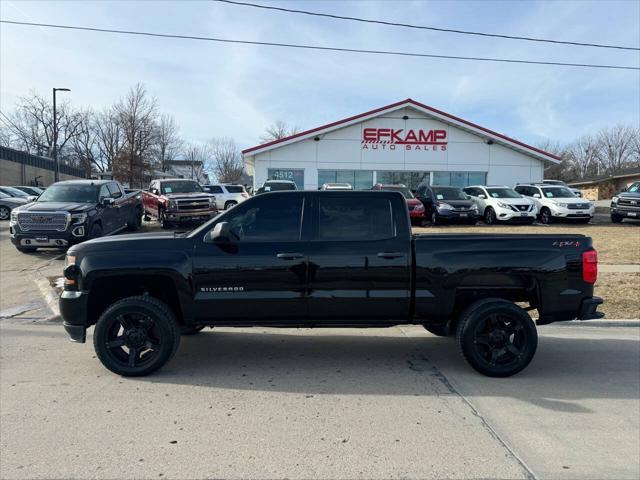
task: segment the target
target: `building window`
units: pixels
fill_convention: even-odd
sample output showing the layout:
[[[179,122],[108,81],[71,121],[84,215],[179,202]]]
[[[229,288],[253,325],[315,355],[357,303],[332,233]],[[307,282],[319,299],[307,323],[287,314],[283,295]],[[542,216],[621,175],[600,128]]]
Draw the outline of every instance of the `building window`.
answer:
[[[274,169],[268,168],[268,180],[289,180],[295,182],[297,189],[302,190],[304,189],[304,169]]]
[[[422,182],[426,180],[428,183],[430,172],[418,171],[376,171],[376,183],[389,185],[394,184],[403,184],[413,191],[415,191]]]
[[[455,172],[434,172],[433,179],[433,185],[440,185],[462,187],[473,185],[484,185],[486,182],[486,172]]]
[[[318,170],[318,185],[319,189],[324,183],[348,183],[352,185],[355,190],[361,190],[370,189],[373,184],[373,171],[365,170]]]

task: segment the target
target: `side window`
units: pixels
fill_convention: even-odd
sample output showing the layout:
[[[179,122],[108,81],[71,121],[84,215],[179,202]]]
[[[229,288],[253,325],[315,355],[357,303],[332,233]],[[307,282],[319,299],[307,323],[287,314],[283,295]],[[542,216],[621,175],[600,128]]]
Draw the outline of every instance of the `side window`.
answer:
[[[107,185],[111,197],[115,199],[122,197],[122,192],[117,184],[113,183],[111,183]]]
[[[215,185],[209,187],[209,193],[216,194],[223,194],[224,192],[221,186]]]
[[[520,186],[516,186],[514,190],[522,195],[527,196],[531,196],[530,192],[528,188],[529,187]]]
[[[99,192],[99,202],[100,202],[105,198],[106,198],[110,197],[110,193],[108,189],[106,184],[104,185],[102,185]]]
[[[424,197],[426,190],[426,186],[424,185],[420,185],[417,190],[416,192],[416,196]]]
[[[394,222],[391,203],[387,198],[340,196],[319,196],[318,209],[318,239],[327,241],[378,240],[393,238],[395,234]]]
[[[253,202],[242,204],[234,209],[233,214],[226,219],[230,226],[231,231],[236,234],[240,241],[256,242],[287,241],[299,241],[301,231],[301,218],[303,203],[302,196],[284,196],[265,196]]]

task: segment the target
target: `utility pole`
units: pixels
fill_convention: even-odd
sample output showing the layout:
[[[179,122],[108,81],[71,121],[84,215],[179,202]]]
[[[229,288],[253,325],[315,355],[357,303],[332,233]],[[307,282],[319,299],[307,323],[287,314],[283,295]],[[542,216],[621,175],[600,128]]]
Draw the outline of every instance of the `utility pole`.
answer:
[[[56,95],[56,91],[64,91],[68,92],[71,90],[67,88],[53,88],[53,140],[52,157],[54,161],[54,182],[59,182],[59,166],[57,148],[57,137],[58,136],[57,125]]]

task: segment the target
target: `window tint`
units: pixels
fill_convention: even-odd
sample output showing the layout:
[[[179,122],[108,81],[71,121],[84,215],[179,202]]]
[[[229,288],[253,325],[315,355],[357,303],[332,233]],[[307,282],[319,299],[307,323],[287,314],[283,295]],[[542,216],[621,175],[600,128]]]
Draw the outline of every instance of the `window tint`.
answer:
[[[300,239],[301,216],[303,201],[302,196],[286,195],[260,196],[258,200],[248,203],[244,203],[233,209],[233,214],[225,219],[229,224],[232,232],[236,234],[241,241],[257,242],[276,241],[296,241]]]
[[[353,196],[319,196],[319,212],[318,239],[323,240],[346,241],[355,240],[378,240],[392,238],[394,234],[394,225],[391,204],[387,198],[364,197],[357,195]]]
[[[99,201],[103,201],[101,200],[108,197],[110,197],[110,193],[108,189],[106,184],[102,186],[101,187],[99,193]]]
[[[226,185],[225,187],[228,192],[231,193],[243,193],[244,191],[244,187],[241,185]]]
[[[224,193],[221,187],[216,185],[217,186],[204,186],[203,188],[206,192],[214,194],[219,193],[217,194],[221,194]]]
[[[119,187],[114,183],[110,183],[112,184],[108,184],[108,189],[110,193],[110,196],[114,198],[119,198],[123,195]]]

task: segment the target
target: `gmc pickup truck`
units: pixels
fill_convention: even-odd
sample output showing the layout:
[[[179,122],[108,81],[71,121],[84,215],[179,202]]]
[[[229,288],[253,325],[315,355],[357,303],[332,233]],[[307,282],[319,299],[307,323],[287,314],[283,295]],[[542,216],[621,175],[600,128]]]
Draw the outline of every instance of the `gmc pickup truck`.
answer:
[[[40,247],[63,248],[90,239],[112,234],[125,229],[136,230],[141,226],[142,216],[142,198],[139,190],[126,192],[118,182],[102,180],[73,180],[55,183],[44,191],[34,202],[15,208],[11,211],[10,236],[12,242],[18,250],[25,253],[34,251]]]
[[[59,302],[64,326],[72,341],[85,342],[87,329],[94,324],[93,343],[97,356],[106,368],[125,377],[147,375],[164,365],[177,351],[181,334],[193,334],[205,327],[229,326],[314,327],[387,327],[404,324],[419,324],[436,335],[455,335],[463,357],[476,370],[488,376],[510,376],[527,367],[537,348],[537,327],[527,311],[538,309],[537,326],[563,320],[600,318],[604,315],[596,310],[602,299],[592,296],[597,274],[597,255],[590,238],[580,235],[433,234],[412,236],[405,199],[399,192],[373,191],[292,191],[267,193],[249,199],[189,233],[138,234],[99,239],[74,246],[68,251],[64,270],[65,286]]]
[[[161,224],[162,228],[170,228],[174,225],[179,225],[183,223],[202,223],[210,219],[218,214],[215,196],[205,192],[197,182],[187,179],[163,179],[151,181],[149,189],[143,192],[144,210],[147,217],[154,216]]]

